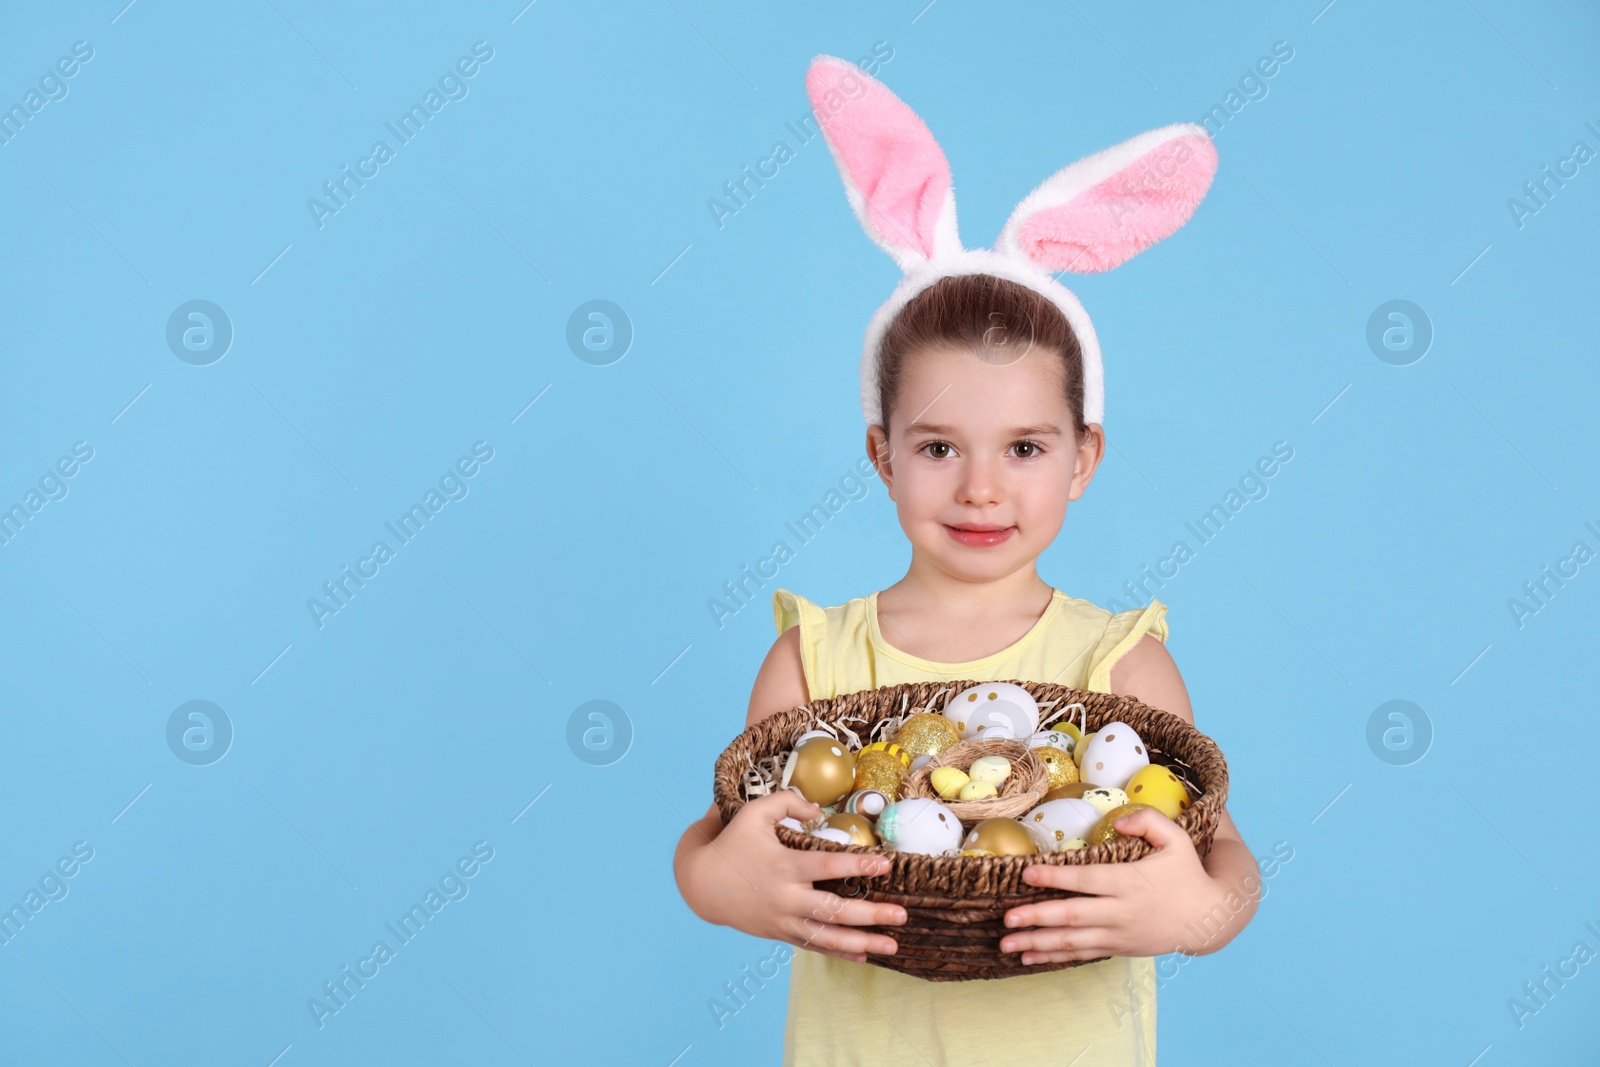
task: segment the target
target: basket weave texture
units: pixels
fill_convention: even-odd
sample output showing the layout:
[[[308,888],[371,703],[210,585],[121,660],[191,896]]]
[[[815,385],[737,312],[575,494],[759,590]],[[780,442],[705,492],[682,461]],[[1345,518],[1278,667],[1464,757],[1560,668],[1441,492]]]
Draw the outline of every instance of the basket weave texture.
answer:
[[[878,876],[820,881],[815,886],[844,898],[901,904],[908,916],[904,925],[858,927],[895,938],[899,948],[893,955],[867,955],[872,964],[933,981],[993,979],[1060,969],[1098,960],[1021,965],[1021,954],[1000,952],[1004,913],[1017,905],[1071,897],[1080,894],[1028,885],[1021,874],[1029,865],[1131,862],[1154,851],[1142,837],[1122,837],[1075,851],[1029,856],[961,857],[894,852],[886,847],[846,846],[778,825],[779,841],[792,848],[887,854],[892,862],[889,872]],[[1207,856],[1227,798],[1228,780],[1225,758],[1215,742],[1182,719],[1131,698],[1048,683],[1009,680],[1029,691],[1044,709],[1081,703],[1088,732],[1114,721],[1127,722],[1141,738],[1152,762],[1169,767],[1185,785],[1194,802],[1174,820],[1189,835],[1202,859]],[[800,733],[819,724],[836,724],[864,736],[917,713],[942,711],[950,696],[990,679],[898,684],[817,701],[765,718],[742,733],[720,754],[715,767],[714,800],[726,825],[748,801],[745,785],[758,760],[786,753]],[[982,807],[985,801],[950,805],[966,829],[989,814],[1020,815]],[[925,781],[927,766],[914,777]]]

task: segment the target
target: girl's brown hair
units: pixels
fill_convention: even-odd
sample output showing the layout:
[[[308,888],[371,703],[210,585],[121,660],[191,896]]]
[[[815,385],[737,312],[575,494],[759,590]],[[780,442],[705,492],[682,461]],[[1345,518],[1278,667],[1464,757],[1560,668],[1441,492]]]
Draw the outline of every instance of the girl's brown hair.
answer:
[[[918,294],[901,309],[886,330],[880,347],[878,382],[884,433],[888,435],[890,415],[899,391],[907,359],[918,350],[929,346],[967,348],[977,357],[994,363],[1009,363],[1027,356],[1058,357],[1062,363],[1066,400],[1072,415],[1074,437],[1081,437],[1083,431],[1084,383],[1082,352],[1074,332],[1062,312],[1047,298],[1016,282],[986,274],[947,275]]]

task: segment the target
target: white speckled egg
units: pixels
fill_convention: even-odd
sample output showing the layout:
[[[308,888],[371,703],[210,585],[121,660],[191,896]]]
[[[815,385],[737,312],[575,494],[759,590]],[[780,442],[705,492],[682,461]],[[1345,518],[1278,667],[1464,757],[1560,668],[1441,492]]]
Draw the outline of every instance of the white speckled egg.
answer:
[[[989,682],[973,687],[954,696],[943,711],[944,715],[957,725],[963,740],[979,737],[1006,736],[1013,738],[1027,738],[1037,730],[1039,715],[1038,704],[1027,690],[1013,683]],[[992,731],[999,728],[1007,729],[1007,733],[1001,736]]]
[[[948,808],[936,801],[924,798],[907,798],[888,806],[877,819],[876,830],[880,838],[894,850],[931,855],[939,855],[958,849],[963,833],[961,823]]]
[[[1044,802],[1019,819],[1040,839],[1042,851],[1051,852],[1060,850],[1066,840],[1085,838],[1102,814],[1099,808],[1084,800],[1067,798]]]
[[[1134,774],[1149,764],[1149,758],[1142,741],[1129,724],[1118,721],[1107,724],[1094,734],[1087,744],[1080,766],[1081,778],[1098,786],[1123,788]]]

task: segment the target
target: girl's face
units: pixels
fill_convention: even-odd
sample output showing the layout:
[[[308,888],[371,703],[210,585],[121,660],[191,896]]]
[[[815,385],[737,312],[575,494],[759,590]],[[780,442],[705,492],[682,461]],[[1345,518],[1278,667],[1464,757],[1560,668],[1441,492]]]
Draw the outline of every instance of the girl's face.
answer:
[[[1029,566],[1058,535],[1069,503],[1082,496],[1104,452],[1104,438],[1099,425],[1092,424],[1075,440],[1059,356],[1040,350],[1003,364],[989,362],[961,348],[939,347],[909,353],[886,442],[880,425],[869,427],[867,442],[915,555],[952,577],[969,581],[993,581]]]

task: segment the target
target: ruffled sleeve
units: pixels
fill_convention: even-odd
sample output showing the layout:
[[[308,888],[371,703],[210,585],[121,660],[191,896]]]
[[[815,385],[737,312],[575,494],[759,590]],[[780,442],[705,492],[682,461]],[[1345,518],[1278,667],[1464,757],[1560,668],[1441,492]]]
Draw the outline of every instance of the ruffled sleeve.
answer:
[[[1169,632],[1166,621],[1167,605],[1153,598],[1144,608],[1125,611],[1111,615],[1104,634],[1090,658],[1086,689],[1095,692],[1110,692],[1110,673],[1115,664],[1148,633],[1165,643]]]
[[[826,686],[829,666],[825,652],[826,617],[822,608],[800,595],[779,587],[773,594],[773,608],[776,631],[779,636],[795,625],[800,626],[800,650],[809,699],[818,699],[816,694],[831,692]]]

